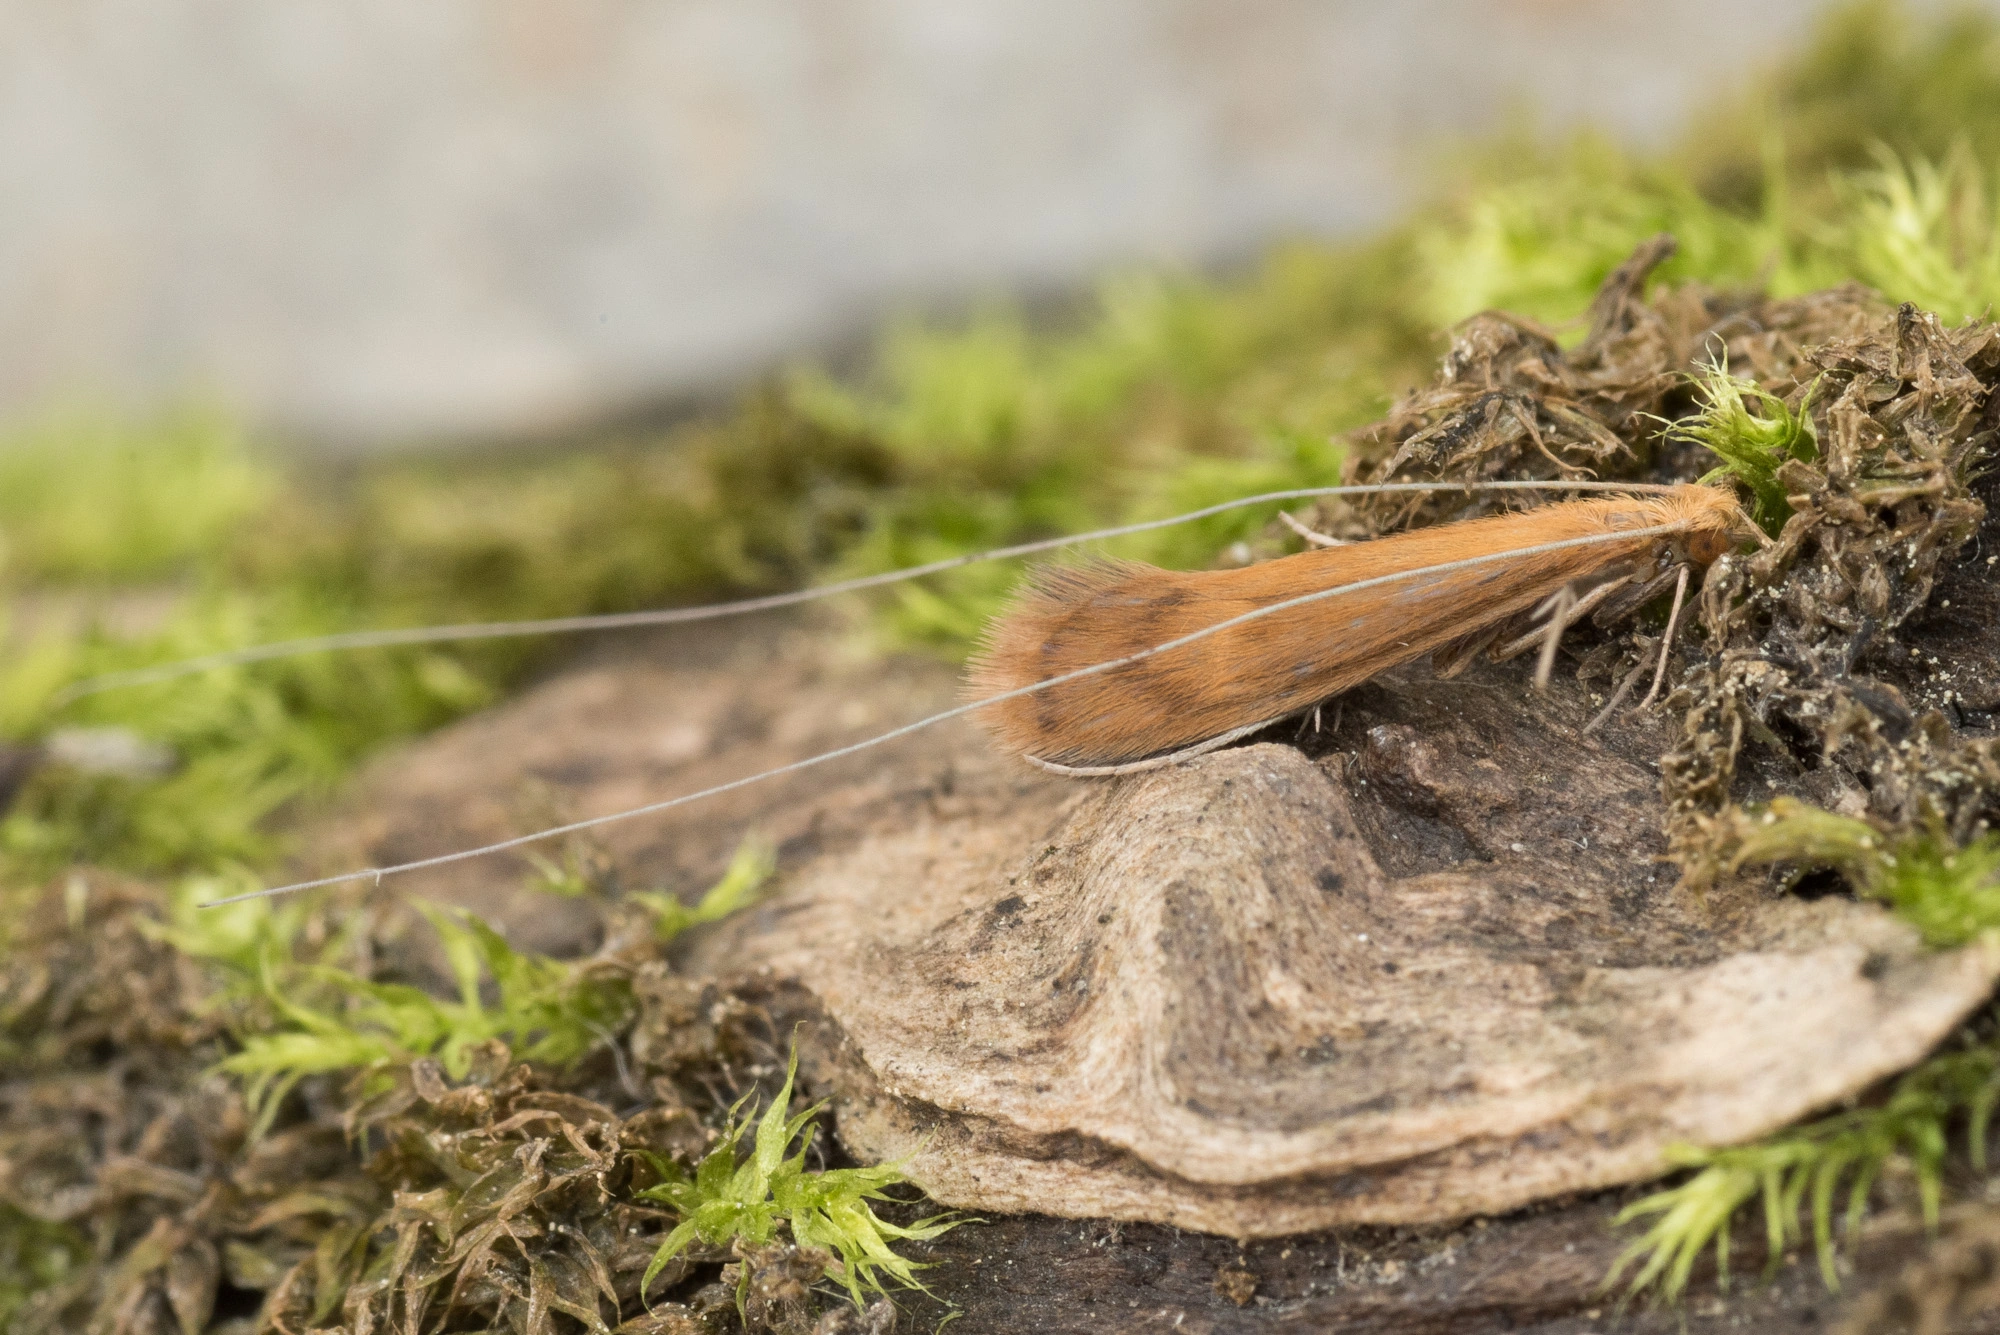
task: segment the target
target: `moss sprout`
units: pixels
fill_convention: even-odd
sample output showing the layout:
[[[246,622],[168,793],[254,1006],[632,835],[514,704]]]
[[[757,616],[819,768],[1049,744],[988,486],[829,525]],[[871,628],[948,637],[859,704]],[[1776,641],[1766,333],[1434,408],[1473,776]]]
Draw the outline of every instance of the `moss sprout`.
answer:
[[[1721,466],[1702,477],[1704,483],[1728,480],[1751,492],[1753,520],[1774,536],[1793,512],[1777,473],[1786,460],[1815,461],[1818,457],[1817,432],[1810,413],[1812,389],[1807,390],[1798,409],[1793,411],[1782,399],[1759,388],[1753,381],[1732,375],[1718,358],[1704,365],[1694,382],[1703,403],[1698,413],[1674,426],[1672,436],[1702,445],[1722,461]]]
[[[1881,1104],[1842,1112],[1746,1146],[1715,1150],[1680,1147],[1671,1162],[1694,1175],[1625,1208],[1617,1222],[1652,1220],[1650,1228],[1624,1251],[1606,1281],[1609,1286],[1637,1261],[1631,1291],[1651,1290],[1670,1302],[1680,1295],[1701,1252],[1713,1246],[1723,1284],[1727,1284],[1731,1221],[1740,1209],[1762,1200],[1767,1249],[1772,1264],[1805,1232],[1804,1209],[1826,1285],[1837,1289],[1833,1225],[1836,1198],[1841,1200],[1847,1234],[1853,1237],[1865,1215],[1873,1187],[1890,1163],[1905,1164],[1914,1176],[1924,1219],[1936,1224],[1949,1128],[1963,1118],[1970,1158],[1978,1171],[1985,1171],[1987,1132],[2000,1090],[2000,1051],[1990,1041],[1936,1056],[1899,1079]],[[1989,837],[1964,848],[1923,832],[1886,834],[1867,822],[1781,797],[1760,813],[1733,809],[1714,825],[1719,872],[1772,863],[1838,869],[1859,894],[1880,901],[1919,931],[1930,947],[1951,949],[2000,928],[2000,840]]]
[[[903,1227],[876,1215],[870,1203],[887,1200],[886,1189],[904,1180],[895,1165],[815,1171],[805,1168],[820,1103],[794,1113],[789,1110],[798,1062],[794,1050],[782,1086],[757,1123],[749,1155],[739,1160],[739,1147],[750,1125],[740,1101],[731,1111],[728,1128],[690,1176],[670,1159],[643,1154],[662,1180],[636,1194],[638,1199],[670,1206],[682,1220],[661,1243],[641,1280],[642,1291],[662,1269],[692,1243],[767,1245],[784,1225],[796,1246],[822,1248],[837,1258],[839,1278],[858,1308],[872,1295],[886,1292],[885,1280],[902,1289],[923,1289],[915,1274],[917,1265],[893,1251],[894,1241],[932,1239],[966,1221],[951,1215],[934,1216]]]
[[[1701,1254],[1713,1246],[1721,1286],[1728,1285],[1732,1221],[1739,1210],[1761,1200],[1768,1268],[1776,1268],[1789,1247],[1811,1233],[1823,1280],[1831,1290],[1840,1287],[1833,1224],[1838,1205],[1847,1235],[1854,1238],[1867,1210],[1872,1189],[1892,1162],[1906,1164],[1913,1174],[1926,1223],[1936,1225],[1950,1125],[1964,1117],[1971,1157],[1983,1172],[1987,1126],[2000,1091],[2000,1054],[1984,1046],[1937,1056],[1900,1078],[1881,1105],[1841,1112],[1751,1145],[1717,1150],[1680,1147],[1671,1156],[1675,1167],[1693,1171],[1684,1181],[1632,1203],[1618,1215],[1618,1224],[1651,1219],[1650,1228],[1625,1249],[1604,1281],[1611,1288],[1637,1262],[1628,1290],[1635,1294],[1650,1290],[1667,1303],[1679,1299]]]
[[[1829,867],[1842,873],[1857,893],[1883,903],[1922,934],[1927,944],[1940,949],[1961,945],[2000,927],[2000,837],[1987,836],[1961,847],[1938,835],[1920,831],[1885,833],[1866,821],[1830,812],[1783,796],[1759,813],[1732,809],[1721,818],[1714,831],[1721,869],[1733,872],[1747,865],[1781,863]]]
[[[776,870],[776,851],[769,841],[754,833],[741,841],[722,877],[691,907],[673,895],[660,892],[636,892],[628,898],[649,910],[653,918],[653,934],[658,944],[668,944],[690,928],[716,922],[757,900]]]

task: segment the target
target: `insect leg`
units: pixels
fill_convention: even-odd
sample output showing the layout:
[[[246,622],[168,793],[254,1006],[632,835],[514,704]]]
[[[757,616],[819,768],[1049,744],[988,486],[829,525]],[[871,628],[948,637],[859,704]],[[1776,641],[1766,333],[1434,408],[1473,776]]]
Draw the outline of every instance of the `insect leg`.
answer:
[[[1549,617],[1535,676],[1535,686],[1538,691],[1545,690],[1552,674],[1555,658],[1561,637],[1569,622],[1577,604],[1575,594],[1568,585],[1558,594],[1556,604]]]
[[[1310,545],[1316,547],[1332,547],[1349,545],[1348,540],[1337,539],[1318,532],[1299,521],[1287,511],[1279,510],[1278,517],[1293,533],[1301,537]]]
[[[1603,724],[1627,697],[1638,680],[1646,671],[1647,663],[1642,659],[1619,685],[1608,702],[1585,726],[1582,731],[1585,736],[1593,732]]]
[[[1566,624],[1573,624],[1602,603],[1614,592],[1626,586],[1627,580],[1613,579],[1598,585],[1576,600],[1567,615]],[[1492,656],[1495,662],[1509,661],[1544,641],[1547,631],[1545,625],[1535,628],[1496,649]],[[1537,610],[1537,614],[1551,612],[1561,597],[1558,593]]]
[[[1691,566],[1683,564],[1680,569],[1669,619],[1662,641],[1659,661],[1651,688],[1637,708],[1643,710],[1652,704],[1663,684],[1674,635],[1689,580]]]

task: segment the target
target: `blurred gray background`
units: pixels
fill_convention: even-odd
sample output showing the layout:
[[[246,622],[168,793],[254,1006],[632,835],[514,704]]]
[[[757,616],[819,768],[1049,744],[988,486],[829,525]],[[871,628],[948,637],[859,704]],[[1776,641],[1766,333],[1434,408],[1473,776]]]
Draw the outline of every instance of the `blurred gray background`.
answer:
[[[1420,185],[1429,151],[1530,108],[1552,128],[1587,120],[1639,144],[1669,137],[1699,100],[1803,38],[1819,0],[394,0],[0,0],[0,424],[85,395],[135,409],[198,392],[289,438],[349,448],[557,433],[722,386],[853,333],[887,313],[995,294],[1062,290],[1113,264],[1214,264],[1286,233],[1346,234],[1389,219]]]

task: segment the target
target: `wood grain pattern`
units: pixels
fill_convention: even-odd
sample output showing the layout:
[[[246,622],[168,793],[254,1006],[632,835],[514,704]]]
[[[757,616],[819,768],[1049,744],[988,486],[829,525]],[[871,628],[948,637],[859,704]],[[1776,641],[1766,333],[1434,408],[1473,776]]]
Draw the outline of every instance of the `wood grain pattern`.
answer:
[[[1771,897],[1758,882],[1718,888],[1704,903],[1659,874],[1656,779],[1644,763],[1549,725],[1514,694],[1427,683],[1427,692],[1373,694],[1344,721],[1335,752],[1317,763],[1294,746],[1253,743],[1113,784],[997,786],[985,761],[955,777],[951,806],[914,802],[877,817],[876,833],[793,866],[777,895],[693,947],[688,973],[806,981],[835,1023],[828,1065],[813,1074],[834,1097],[841,1139],[863,1162],[896,1162],[939,1204],[978,1212],[1139,1219],[1248,1238],[1351,1225],[1437,1223],[1659,1175],[1672,1144],[1734,1145],[1773,1131],[1917,1061],[1987,998],[2000,969],[2000,945],[1937,953],[1877,905]],[[1582,700],[1565,688],[1559,708],[1580,722]],[[1052,822],[1048,800],[1067,791],[1074,803]],[[1424,719],[1419,727],[1383,721],[1402,708]]]

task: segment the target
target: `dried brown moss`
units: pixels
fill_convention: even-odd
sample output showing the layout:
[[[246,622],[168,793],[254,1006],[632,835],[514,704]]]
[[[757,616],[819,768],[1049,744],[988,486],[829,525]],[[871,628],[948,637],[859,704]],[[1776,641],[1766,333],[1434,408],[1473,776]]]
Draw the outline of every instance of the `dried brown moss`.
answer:
[[[208,1325],[223,1281],[223,1245],[232,1228],[271,1199],[274,1166],[305,1161],[323,1173],[327,1137],[297,1130],[247,1153],[247,1120],[237,1091],[203,1072],[223,1052],[221,1024],[207,1008],[212,992],[200,966],[147,934],[149,897],[142,889],[76,877],[44,896],[20,927],[0,978],[0,1049],[7,1078],[0,1086],[0,1202],[43,1227],[44,1245],[65,1246],[67,1276],[37,1293],[15,1321],[16,1330],[202,1330]],[[337,1129],[331,1130],[334,1158],[344,1158]]]
[[[1860,334],[1888,310],[1878,298],[1855,285],[1786,301],[1692,285],[1646,293],[1649,276],[1675,249],[1671,236],[1649,240],[1609,277],[1588,311],[1586,335],[1573,348],[1563,349],[1555,332],[1503,312],[1482,312],[1456,329],[1435,385],[1406,395],[1382,422],[1354,437],[1364,455],[1379,461],[1365,472],[1365,480],[1611,479],[1692,480],[1715,462],[1674,443],[1669,421],[1693,408],[1691,378],[1701,360],[1725,350],[1729,367],[1788,401],[1812,377],[1801,348]],[[1371,530],[1477,512],[1500,504],[1489,495],[1384,501],[1373,507]]]
[[[894,1308],[863,1312],[815,1287],[829,1271],[825,1253],[779,1246],[742,1254],[698,1246],[674,1258],[642,1296],[639,1280],[675,1217],[632,1199],[654,1179],[639,1150],[691,1166],[709,1146],[723,1108],[783,1069],[783,1024],[759,998],[678,979],[648,945],[628,951],[639,1004],[630,1035],[615,1036],[618,1058],[550,1072],[515,1061],[497,1041],[474,1053],[466,1079],[451,1083],[433,1060],[304,1082],[268,1135],[256,1139],[240,1087],[211,1070],[231,1049],[231,1025],[251,1019],[199,962],[160,940],[158,897],[144,889],[81,877],[50,889],[18,932],[0,977],[0,1205],[33,1223],[67,1270],[14,1315],[10,1331],[196,1335],[204,1331],[514,1331],[536,1335],[579,1330],[701,1333],[884,1331]]]
[[[1990,827],[2000,798],[2000,744],[1984,721],[2000,694],[1969,636],[1959,663],[1909,648],[1901,631],[1929,610],[1936,587],[1987,516],[1978,488],[2000,421],[1990,390],[2000,378],[2000,334],[1985,320],[1950,329],[1910,305],[1893,309],[1857,285],[1779,301],[1688,286],[1643,296],[1648,273],[1673,251],[1666,237],[1645,244],[1607,282],[1592,307],[1587,336],[1566,351],[1550,332],[1498,312],[1479,315],[1458,329],[1436,386],[1411,394],[1359,442],[1379,460],[1368,479],[1602,478],[1693,481],[1718,461],[1673,429],[1698,407],[1691,387],[1709,361],[1813,420],[1821,447],[1818,461],[1787,460],[1778,474],[1794,513],[1769,549],[1719,562],[1702,586],[1699,635],[1675,647],[1688,665],[1669,704],[1684,718],[1681,737],[1660,763],[1675,856],[1698,879],[1714,874],[1720,833],[1710,818],[1730,803],[1787,791],[1895,826],[1935,828],[1961,841]],[[1366,531],[1493,508],[1493,498],[1444,496],[1354,508],[1324,522]],[[1652,654],[1658,642],[1641,632],[1610,646],[1578,637],[1584,675],[1615,675]],[[1960,621],[1984,601],[1983,583],[1961,576]],[[1757,774],[1742,773],[1746,746],[1757,749]]]
[[[1358,437],[1371,454],[1388,457],[1370,474],[1370,481],[1412,477],[1477,480],[1500,478],[1576,478],[1625,475],[1642,461],[1647,418],[1658,414],[1698,338],[1694,324],[1713,325],[1726,301],[1685,300],[1657,308],[1640,299],[1647,277],[1675,249],[1671,237],[1650,240],[1609,278],[1589,310],[1589,333],[1575,349],[1564,351],[1553,333],[1516,316],[1486,311],[1458,327],[1434,387],[1407,395],[1382,423]]]
[[[1987,508],[1974,493],[1975,476],[1995,440],[1991,387],[2000,377],[2000,338],[1986,321],[1947,331],[1934,317],[1906,306],[1864,332],[1807,349],[1801,360],[1821,378],[1815,409],[1823,452],[1818,467],[1790,461],[1779,472],[1795,512],[1772,547],[1712,570],[1700,603],[1708,653],[1675,702],[1686,710],[1681,739],[1662,764],[1669,815],[1684,862],[1699,873],[1709,857],[1706,817],[1745,792],[1737,780],[1742,749],[1753,738],[1789,769],[1792,784],[1818,801],[1900,827],[1936,828],[1960,842],[1987,828],[2000,794],[2000,752],[1989,729],[1964,727],[1941,708],[1919,708],[1881,670],[1911,656],[1898,632],[1926,609],[1941,575],[1982,525]]]
[[[1989,1205],[1978,1205],[1954,1214],[1925,1253],[1858,1303],[1838,1328],[1838,1335],[1945,1335],[1970,1329],[1969,1320],[2000,1306],[2000,1211]]]
[[[305,1083],[268,1137],[255,1141],[237,1089],[207,1072],[230,1049],[232,1012],[201,965],[159,942],[147,925],[159,915],[150,893],[89,877],[49,891],[18,930],[0,981],[0,1203],[41,1229],[70,1267],[15,1320],[26,1331],[623,1329],[662,1332],[881,1330],[894,1312],[821,1302],[822,1254],[786,1247],[689,1253],[641,1296],[638,1279],[671,1218],[631,1202],[647,1180],[631,1149],[693,1161],[735,1095],[780,1071],[786,1030],[767,997],[682,978],[644,948],[625,959],[639,1009],[613,1060],[570,1072],[535,1071],[488,1051],[456,1087],[421,1061],[385,1072],[364,1095],[326,1079]],[[1696,478],[1714,462],[1668,429],[1697,406],[1688,377],[1708,355],[1815,421],[1823,457],[1782,473],[1795,513],[1769,550],[1718,564],[1706,583],[1699,633],[1682,637],[1674,708],[1687,723],[1662,765],[1677,853],[1697,872],[1722,853],[1713,816],[1729,804],[1783,790],[1899,826],[1929,825],[1962,839],[1992,820],[2000,768],[1987,718],[2000,702],[1983,631],[2000,612],[1981,563],[1958,559],[1987,518],[1979,473],[1995,432],[1988,390],[2000,377],[2000,342],[1986,323],[1952,329],[1851,287],[1784,302],[1691,287],[1647,293],[1646,276],[1669,247],[1647,245],[1606,285],[1576,346],[1518,319],[1485,314],[1460,329],[1438,383],[1410,397],[1362,440],[1377,477]],[[1354,533],[1491,506],[1488,498],[1443,497],[1412,506],[1353,507],[1321,517]],[[1582,673],[1614,673],[1646,659],[1658,641],[1644,629],[1609,637],[1575,631]]]

